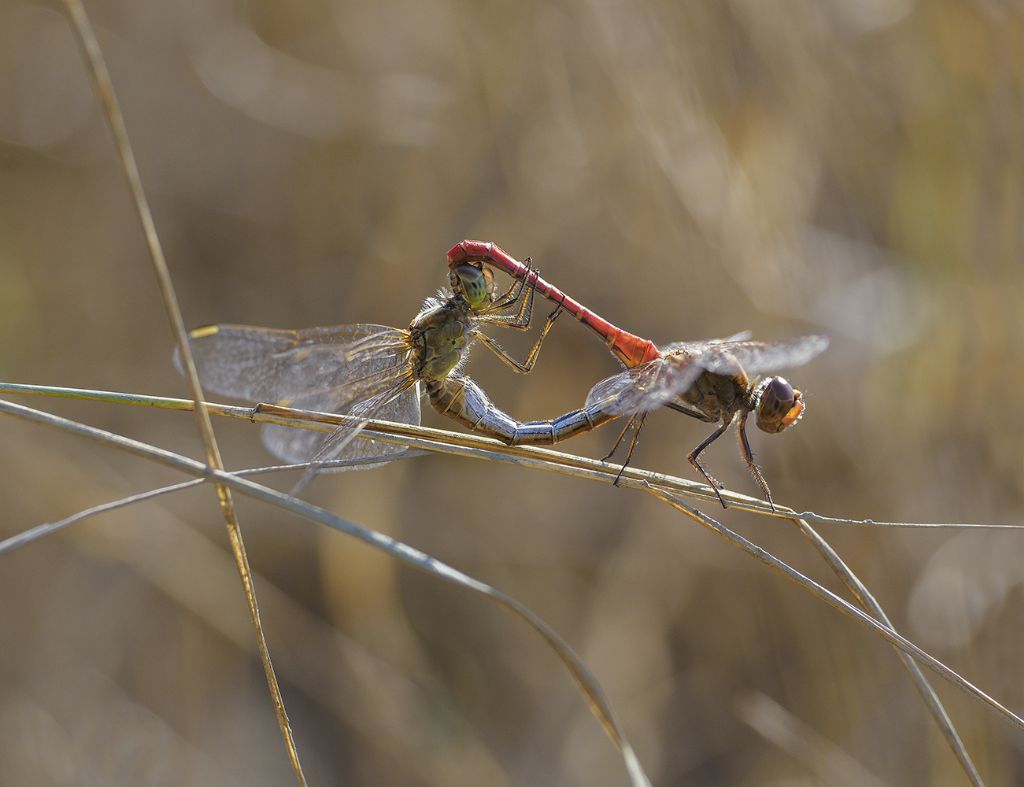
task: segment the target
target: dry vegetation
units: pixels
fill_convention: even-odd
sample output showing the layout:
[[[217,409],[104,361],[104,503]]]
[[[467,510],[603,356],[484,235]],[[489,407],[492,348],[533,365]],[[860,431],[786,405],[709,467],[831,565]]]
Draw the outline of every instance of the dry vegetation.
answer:
[[[443,252],[463,236],[493,239],[606,316],[659,342],[751,331],[763,339],[820,331],[834,339],[828,354],[791,376],[808,394],[808,413],[798,429],[754,444],[777,498],[802,511],[881,519],[1021,522],[1024,430],[1014,397],[1024,386],[1024,22],[1015,4],[995,2],[752,3],[168,3],[107,1],[88,4],[117,87],[188,324],[236,321],[287,327],[361,321],[404,326],[445,275]],[[330,510],[411,543],[530,604],[574,645],[600,678],[655,784],[966,784],[890,647],[644,495],[498,464],[431,456],[317,481],[309,496]],[[285,784],[290,778],[213,492],[202,488],[80,525],[0,562],[5,647],[0,650],[0,781],[6,784]],[[622,767],[552,653],[510,616],[325,530],[243,500],[239,506],[278,672],[311,784],[624,784]],[[169,359],[172,344],[124,180],[66,20],[55,5],[9,0],[0,6],[0,360],[4,380],[182,395]],[[889,611],[896,627],[1012,708],[1024,707],[1020,537],[1013,532],[824,531]],[[86,443],[1,419],[3,535],[180,477]],[[616,367],[582,327],[560,322],[534,374],[523,380],[479,352],[468,368],[502,406],[523,419],[549,417],[579,404],[590,385]],[[940,683],[936,684],[989,786],[1023,780],[1020,731]],[[53,411],[199,457],[193,422],[178,413],[49,401]],[[706,432],[668,411],[649,418],[636,463],[688,476],[685,454]],[[720,518],[817,578],[835,584],[809,545],[783,524],[731,511]],[[216,423],[228,466],[266,464],[254,427]],[[707,459],[731,488],[755,491],[726,440]],[[600,457],[615,435],[612,427],[566,447]]]

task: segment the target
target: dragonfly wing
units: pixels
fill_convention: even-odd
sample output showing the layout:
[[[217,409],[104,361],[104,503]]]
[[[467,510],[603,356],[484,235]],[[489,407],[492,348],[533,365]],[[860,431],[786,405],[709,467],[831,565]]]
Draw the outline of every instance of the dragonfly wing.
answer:
[[[626,370],[597,383],[588,394],[587,407],[598,407],[612,414],[625,415],[648,411],[667,403],[690,387],[704,370],[682,354],[668,354],[662,357]]]
[[[282,330],[236,325],[209,326],[191,332],[190,344],[201,383],[211,391],[256,402],[287,403],[303,399],[309,409],[326,410],[326,401],[345,383],[354,384],[388,366],[398,365],[407,355],[406,331],[367,323],[300,330]],[[319,391],[325,400],[319,403],[309,398]],[[175,365],[181,370],[180,356],[175,351]]]
[[[267,449],[276,456],[288,462],[324,462],[339,458],[353,460],[354,467],[321,468],[319,472],[338,472],[350,469],[365,469],[382,464],[407,450],[404,446],[365,439],[354,439],[362,427],[352,428],[344,427],[329,433],[269,424],[263,427],[262,440]],[[347,408],[345,403],[339,403],[334,407],[322,410],[328,412],[341,412],[358,417],[372,418],[416,425],[421,424],[418,385],[408,385],[404,379],[402,383],[386,389],[377,409],[367,416],[365,404],[372,403],[375,397]],[[303,409],[312,409],[300,398],[292,406]]]
[[[417,386],[413,383],[409,366],[410,349],[407,331],[379,325],[357,324],[299,330],[281,330],[235,325],[212,326],[192,331],[190,343],[201,382],[212,391],[256,402],[274,403],[303,409],[386,419],[418,424],[420,419]],[[342,428],[332,434],[268,424],[263,430],[263,441],[270,452],[289,463],[338,458],[372,461],[378,459],[385,460],[405,450],[402,446],[353,439],[361,428]],[[181,369],[180,357],[175,353],[175,364]]]
[[[811,335],[783,341],[767,343],[746,341],[738,342],[729,342],[706,346],[701,353],[697,362],[708,371],[722,373],[733,373],[737,362],[751,376],[800,366],[808,362],[827,348],[829,341],[827,337],[818,335]]]
[[[681,352],[686,352],[692,354],[698,354],[708,345],[714,345],[744,342],[751,339],[752,333],[748,330],[744,330],[724,338],[717,338],[698,341],[682,342],[673,343],[663,347],[662,351],[663,355]]]

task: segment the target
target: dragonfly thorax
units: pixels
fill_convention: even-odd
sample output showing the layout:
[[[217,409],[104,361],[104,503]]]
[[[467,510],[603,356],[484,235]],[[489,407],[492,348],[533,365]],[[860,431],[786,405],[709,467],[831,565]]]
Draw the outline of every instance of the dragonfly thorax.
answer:
[[[448,376],[461,363],[465,351],[474,338],[472,323],[465,301],[457,296],[442,303],[435,303],[422,311],[409,327],[410,339],[413,350],[412,362],[415,376],[425,381],[440,380]]]
[[[744,395],[748,382],[746,376],[737,365],[737,374],[722,374],[704,371],[679,398],[685,403],[700,411],[711,421],[730,418],[735,412],[746,404]]]

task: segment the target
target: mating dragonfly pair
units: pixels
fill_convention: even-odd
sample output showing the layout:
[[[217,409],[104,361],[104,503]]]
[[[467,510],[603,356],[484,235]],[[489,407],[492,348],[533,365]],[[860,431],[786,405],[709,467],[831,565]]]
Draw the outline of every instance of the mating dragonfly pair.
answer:
[[[464,240],[448,252],[450,290],[428,300],[406,330],[367,323],[291,331],[232,325],[207,326],[191,332],[191,347],[202,385],[216,393],[262,402],[351,416],[350,423],[328,435],[274,425],[263,426],[263,442],[272,453],[288,462],[313,462],[298,484],[302,487],[328,460],[345,459],[351,467],[379,464],[406,450],[402,447],[357,437],[370,418],[419,424],[419,383],[433,408],[476,431],[513,445],[553,444],[623,416],[629,416],[612,454],[632,427],[633,436],[623,468],[629,463],[642,425],[649,412],[663,406],[719,426],[686,457],[721,498],[721,484],[702,466],[699,455],[737,419],[741,455],[774,510],[771,492],[755,463],[746,433],[747,417],[754,412],[760,430],[779,433],[800,419],[805,407],[802,394],[779,376],[753,381],[761,373],[802,365],[827,348],[828,338],[814,335],[775,343],[752,342],[746,333],[723,339],[675,343],[663,348],[614,326],[541,278],[528,259],[525,266],[492,243]],[[496,407],[477,384],[458,371],[477,340],[517,373],[531,372],[547,333],[564,310],[598,334],[627,369],[594,385],[584,407],[545,421],[519,422]],[[492,325],[528,331],[536,292],[557,304],[524,361],[517,361],[481,329]],[[501,294],[491,268],[506,272],[515,282]]]

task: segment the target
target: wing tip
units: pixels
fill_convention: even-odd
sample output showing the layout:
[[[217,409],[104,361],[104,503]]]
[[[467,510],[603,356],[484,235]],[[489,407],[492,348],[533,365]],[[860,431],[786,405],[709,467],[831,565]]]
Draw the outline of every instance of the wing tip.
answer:
[[[191,330],[188,335],[190,339],[202,339],[217,334],[220,330],[220,325],[204,325]]]

